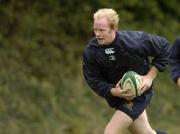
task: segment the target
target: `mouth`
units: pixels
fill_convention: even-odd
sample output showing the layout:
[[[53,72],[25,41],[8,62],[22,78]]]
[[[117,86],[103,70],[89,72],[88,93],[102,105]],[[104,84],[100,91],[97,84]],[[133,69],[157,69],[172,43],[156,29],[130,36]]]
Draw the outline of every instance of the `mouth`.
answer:
[[[102,42],[103,40],[103,38],[101,37],[97,37],[98,42]]]

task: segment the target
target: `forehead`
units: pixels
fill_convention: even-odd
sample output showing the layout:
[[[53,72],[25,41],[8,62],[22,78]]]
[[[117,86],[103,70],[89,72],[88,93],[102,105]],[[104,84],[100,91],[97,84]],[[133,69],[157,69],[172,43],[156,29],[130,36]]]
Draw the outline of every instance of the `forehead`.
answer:
[[[103,18],[99,18],[94,20],[94,27],[102,28],[106,28],[110,26],[109,25],[108,21],[104,16]]]

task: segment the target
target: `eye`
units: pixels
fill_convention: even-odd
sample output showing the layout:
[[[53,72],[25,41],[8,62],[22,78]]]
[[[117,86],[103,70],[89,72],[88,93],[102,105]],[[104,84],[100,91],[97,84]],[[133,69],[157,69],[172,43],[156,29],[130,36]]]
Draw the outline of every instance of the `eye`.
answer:
[[[100,29],[94,28],[94,30],[93,28],[94,32],[103,32],[107,30],[103,29]]]
[[[100,32],[106,31],[103,29],[99,29]]]

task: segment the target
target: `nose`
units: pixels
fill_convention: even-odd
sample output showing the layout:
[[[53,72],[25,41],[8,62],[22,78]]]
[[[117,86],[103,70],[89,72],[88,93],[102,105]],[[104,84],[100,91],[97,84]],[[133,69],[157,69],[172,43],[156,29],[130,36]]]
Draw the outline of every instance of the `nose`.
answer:
[[[99,36],[100,35],[100,31],[99,30],[95,30],[94,32],[96,36]]]

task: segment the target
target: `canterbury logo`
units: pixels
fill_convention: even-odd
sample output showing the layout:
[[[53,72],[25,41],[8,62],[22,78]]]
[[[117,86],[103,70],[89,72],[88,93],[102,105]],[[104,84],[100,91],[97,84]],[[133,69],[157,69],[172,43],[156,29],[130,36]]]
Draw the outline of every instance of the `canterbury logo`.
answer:
[[[134,102],[129,101],[127,102],[122,106],[124,106],[129,109],[132,110],[134,104],[132,103]]]
[[[105,53],[108,54],[114,54],[115,53],[114,48],[107,48],[106,50],[105,48]]]

